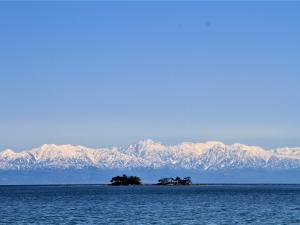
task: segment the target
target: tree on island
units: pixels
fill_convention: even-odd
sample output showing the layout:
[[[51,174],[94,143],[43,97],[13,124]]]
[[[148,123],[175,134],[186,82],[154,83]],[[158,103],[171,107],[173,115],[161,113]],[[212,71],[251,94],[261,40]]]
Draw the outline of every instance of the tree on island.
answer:
[[[112,178],[110,182],[111,182],[111,185],[140,185],[141,183],[141,179],[139,177],[135,176],[128,176],[124,174],[121,176],[116,176]]]
[[[190,185],[192,184],[191,177],[186,177],[182,179],[180,177],[176,177],[175,179],[171,177],[169,178],[162,178],[158,180],[158,185]]]
[[[174,178],[170,177],[171,178],[162,178],[158,180],[158,185],[170,185],[174,184]]]

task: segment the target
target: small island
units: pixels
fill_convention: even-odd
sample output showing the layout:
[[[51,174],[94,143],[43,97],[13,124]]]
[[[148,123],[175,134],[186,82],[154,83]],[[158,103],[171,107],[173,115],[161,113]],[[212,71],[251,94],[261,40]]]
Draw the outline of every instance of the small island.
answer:
[[[186,177],[182,179],[179,177],[174,178],[170,177],[168,178],[163,178],[159,179],[157,185],[191,185],[192,183],[191,177]]]
[[[135,176],[128,176],[125,174],[121,175],[123,176],[116,176],[112,178],[110,182],[111,182],[111,185],[119,186],[122,185],[141,185],[142,183],[141,184],[141,179],[139,177]]]
[[[117,176],[113,177],[110,181],[112,186],[119,186],[138,185],[142,185],[141,178],[137,176],[128,176],[125,174],[121,175],[123,176]],[[181,178],[177,176],[176,178],[168,177],[159,179],[158,182],[158,183],[152,185],[166,185],[170,186],[185,185],[192,185],[192,182],[191,177],[187,177]]]

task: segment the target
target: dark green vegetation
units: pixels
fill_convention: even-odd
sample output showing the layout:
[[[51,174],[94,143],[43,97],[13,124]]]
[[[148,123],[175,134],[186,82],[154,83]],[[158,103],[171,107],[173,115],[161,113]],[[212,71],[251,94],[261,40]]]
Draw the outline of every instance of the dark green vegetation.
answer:
[[[111,185],[140,185],[141,183],[141,179],[139,177],[135,176],[128,176],[124,174],[121,176],[116,176],[112,178],[110,182],[111,182]]]
[[[186,177],[182,179],[180,177],[176,177],[175,179],[171,177],[169,178],[162,178],[158,180],[158,185],[190,185],[192,184],[191,177]]]

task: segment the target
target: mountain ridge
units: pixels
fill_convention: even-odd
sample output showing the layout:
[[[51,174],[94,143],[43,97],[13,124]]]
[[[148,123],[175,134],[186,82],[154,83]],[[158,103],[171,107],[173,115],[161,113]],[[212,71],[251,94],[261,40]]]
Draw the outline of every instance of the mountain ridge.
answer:
[[[93,149],[80,145],[73,145],[67,144],[63,145],[45,144],[33,149],[19,152],[15,152],[9,148],[0,153],[0,170],[19,170],[42,169],[82,169],[91,167],[101,169],[134,169],[138,168],[155,169],[161,168],[180,169],[192,169],[201,171],[231,169],[262,169],[277,170],[300,169],[300,148],[288,148],[288,147],[266,150],[258,146],[250,146],[237,143],[229,145],[216,141],[210,141],[203,143],[183,142],[176,145],[167,145],[148,139],[126,147],[100,148]]]

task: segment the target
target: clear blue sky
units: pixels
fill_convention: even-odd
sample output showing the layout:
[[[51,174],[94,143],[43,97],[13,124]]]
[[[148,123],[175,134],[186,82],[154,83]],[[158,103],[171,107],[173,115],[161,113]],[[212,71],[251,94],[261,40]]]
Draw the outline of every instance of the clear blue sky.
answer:
[[[226,3],[174,3],[168,2],[140,3],[136,2],[126,3],[78,3],[9,3],[1,2],[0,10],[0,149],[11,148],[18,150],[34,147],[44,143],[63,143],[80,144],[93,147],[129,144],[141,139],[150,138],[167,143],[186,141],[220,140],[228,143],[239,142],[267,147],[300,145],[300,3],[240,3],[236,2]]]

